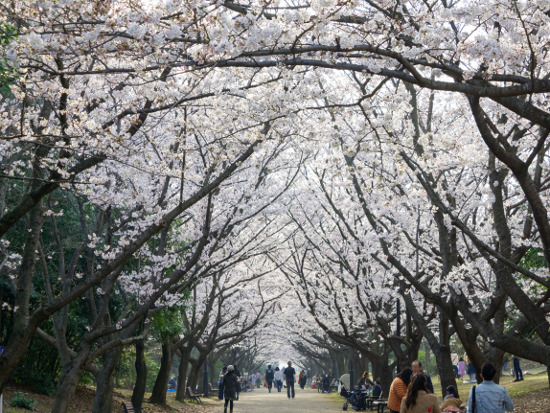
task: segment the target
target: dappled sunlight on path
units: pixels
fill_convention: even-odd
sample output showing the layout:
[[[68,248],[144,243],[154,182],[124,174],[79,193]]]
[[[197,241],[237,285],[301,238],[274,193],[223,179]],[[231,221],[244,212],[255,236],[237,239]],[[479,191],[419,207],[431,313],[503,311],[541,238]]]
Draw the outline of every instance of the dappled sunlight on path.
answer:
[[[342,410],[344,398],[336,398],[332,395],[322,394],[318,393],[317,390],[296,388],[296,397],[293,399],[287,399],[286,388],[280,394],[276,390],[269,393],[264,387],[260,389],[255,389],[253,392],[241,393],[239,401],[236,401],[234,407],[234,413],[261,413],[265,412],[288,413],[338,412]],[[219,401],[219,404],[210,411],[214,412],[223,412],[223,403]]]

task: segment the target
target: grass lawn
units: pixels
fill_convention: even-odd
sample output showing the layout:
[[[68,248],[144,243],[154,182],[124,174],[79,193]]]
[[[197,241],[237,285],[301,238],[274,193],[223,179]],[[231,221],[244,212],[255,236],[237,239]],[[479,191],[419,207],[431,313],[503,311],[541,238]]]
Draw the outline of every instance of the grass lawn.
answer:
[[[525,393],[546,388],[548,388],[548,377],[545,370],[538,370],[533,372],[534,374],[524,375],[524,381],[514,382],[513,383],[514,377],[510,376],[509,374],[501,377],[499,384],[506,388],[512,397]],[[463,384],[461,379],[457,381],[458,387],[458,391],[462,399],[467,399],[471,388],[475,384]],[[439,396],[438,391],[440,387],[439,381],[437,377],[433,377],[432,379],[434,386],[435,393]]]

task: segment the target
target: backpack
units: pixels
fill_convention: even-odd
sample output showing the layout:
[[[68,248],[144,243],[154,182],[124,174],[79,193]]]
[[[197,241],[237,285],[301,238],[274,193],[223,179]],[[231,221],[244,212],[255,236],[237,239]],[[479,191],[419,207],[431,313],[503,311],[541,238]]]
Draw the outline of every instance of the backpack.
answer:
[[[266,380],[271,381],[273,380],[274,376],[274,371],[271,369],[267,369],[266,372]]]

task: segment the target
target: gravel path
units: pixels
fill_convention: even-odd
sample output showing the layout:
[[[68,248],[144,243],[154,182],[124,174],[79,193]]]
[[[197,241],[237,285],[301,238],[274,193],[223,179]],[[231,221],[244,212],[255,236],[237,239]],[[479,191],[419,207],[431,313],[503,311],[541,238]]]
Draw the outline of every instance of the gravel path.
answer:
[[[302,390],[298,387],[296,390],[296,395],[294,399],[289,399],[284,388],[280,394],[275,390],[269,393],[266,388],[256,389],[252,392],[241,393],[239,400],[234,402],[234,413],[306,413],[329,412],[341,412],[344,398],[335,398],[326,394],[319,394],[317,390],[307,389]],[[223,412],[223,402],[220,401],[217,406],[212,408],[211,412]]]

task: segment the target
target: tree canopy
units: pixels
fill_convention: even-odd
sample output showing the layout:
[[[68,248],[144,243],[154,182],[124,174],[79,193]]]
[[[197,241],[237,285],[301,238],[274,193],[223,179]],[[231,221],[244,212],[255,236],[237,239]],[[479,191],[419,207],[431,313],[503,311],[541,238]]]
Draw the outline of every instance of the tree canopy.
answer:
[[[143,400],[146,372],[145,351],[154,341],[163,351],[152,400],[162,403],[174,355],[180,359],[178,398],[184,398],[183,376],[197,383],[202,366],[233,355],[254,370],[265,360],[294,357],[328,370],[353,358],[369,360],[375,373],[388,387],[393,369],[415,360],[424,341],[434,353],[443,388],[452,383],[451,341],[458,339],[478,370],[484,361],[501,362],[507,353],[545,364],[550,374],[550,207],[548,54],[550,1],[412,0],[211,1],[145,0],[109,1],[86,0],[22,1],[0,4],[4,20],[0,24],[0,343],[6,347],[0,358],[0,391],[34,351],[48,352],[50,361],[39,367],[59,375],[54,412],[66,411],[68,398],[88,373],[98,386],[94,412],[109,412],[115,373],[129,348],[135,352],[136,382],[133,401]],[[243,347],[256,357],[244,357]]]

